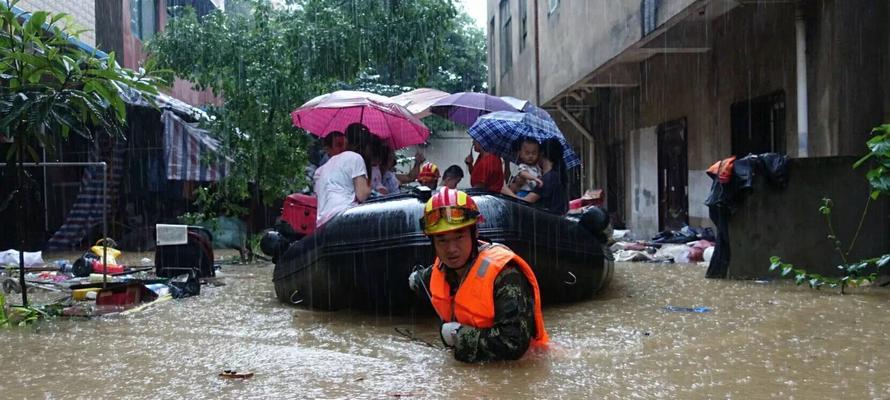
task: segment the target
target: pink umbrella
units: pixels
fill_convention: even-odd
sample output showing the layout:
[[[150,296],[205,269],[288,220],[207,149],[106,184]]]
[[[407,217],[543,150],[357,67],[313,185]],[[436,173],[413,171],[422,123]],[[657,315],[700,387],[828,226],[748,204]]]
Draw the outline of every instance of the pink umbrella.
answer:
[[[394,102],[388,97],[360,91],[338,91],[318,96],[291,113],[294,125],[320,137],[324,137],[332,131],[344,132],[349,125],[355,123],[362,123],[376,136],[388,143],[394,149],[424,143],[429,135],[429,129],[416,117],[404,107]]]

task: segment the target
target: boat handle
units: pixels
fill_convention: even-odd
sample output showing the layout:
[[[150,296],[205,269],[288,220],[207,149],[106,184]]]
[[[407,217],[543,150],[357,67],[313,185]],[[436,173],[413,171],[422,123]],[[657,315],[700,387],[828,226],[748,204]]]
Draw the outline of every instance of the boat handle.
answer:
[[[572,272],[568,271],[566,272],[571,276],[572,280],[571,282],[567,281],[564,281],[565,284],[569,285],[573,285],[577,283],[577,278]]]
[[[294,297],[298,295],[299,294],[299,290],[297,288],[292,294],[290,297],[290,300],[293,305],[296,305],[301,303],[305,300],[304,299],[294,300]]]

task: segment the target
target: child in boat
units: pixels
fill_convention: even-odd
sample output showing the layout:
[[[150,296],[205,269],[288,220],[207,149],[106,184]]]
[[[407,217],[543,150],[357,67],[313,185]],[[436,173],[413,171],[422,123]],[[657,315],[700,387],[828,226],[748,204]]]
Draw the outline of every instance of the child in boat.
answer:
[[[517,175],[510,184],[510,188],[518,197],[523,198],[536,189],[542,187],[543,183],[540,178],[541,174],[541,170],[538,164],[539,160],[540,145],[537,141],[527,138],[521,141],[518,151],[517,157],[520,162],[518,165],[518,171]]]

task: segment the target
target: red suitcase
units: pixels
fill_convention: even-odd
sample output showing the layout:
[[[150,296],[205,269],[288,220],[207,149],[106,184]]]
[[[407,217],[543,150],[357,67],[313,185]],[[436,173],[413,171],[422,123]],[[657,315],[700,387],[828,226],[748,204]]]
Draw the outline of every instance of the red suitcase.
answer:
[[[282,210],[282,219],[290,225],[296,233],[304,236],[313,233],[316,227],[317,205],[317,198],[313,196],[297,193],[289,195],[285,200]]]

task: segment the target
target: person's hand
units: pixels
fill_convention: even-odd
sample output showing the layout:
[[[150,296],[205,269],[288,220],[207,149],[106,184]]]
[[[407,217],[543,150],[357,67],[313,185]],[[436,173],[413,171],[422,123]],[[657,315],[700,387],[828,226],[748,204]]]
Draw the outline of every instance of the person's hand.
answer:
[[[390,194],[387,188],[383,186],[378,186],[380,187],[376,188],[376,191],[382,195]]]
[[[426,161],[426,159],[424,154],[422,151],[418,151],[415,153],[414,160],[415,158],[415,163],[419,165]]]
[[[474,160],[472,154],[471,154],[467,156],[464,161],[465,161],[465,164],[470,165],[472,165]]]
[[[413,271],[409,276],[408,281],[408,285],[411,290],[416,292],[417,291],[419,286],[420,286],[419,281],[421,278],[419,271]]]
[[[457,342],[457,331],[461,328],[461,324],[457,322],[447,322],[442,325],[441,330],[441,337],[443,341],[447,347],[454,347]]]
[[[544,185],[542,180],[540,178],[536,178],[532,180],[535,182],[536,188],[540,188]]]

